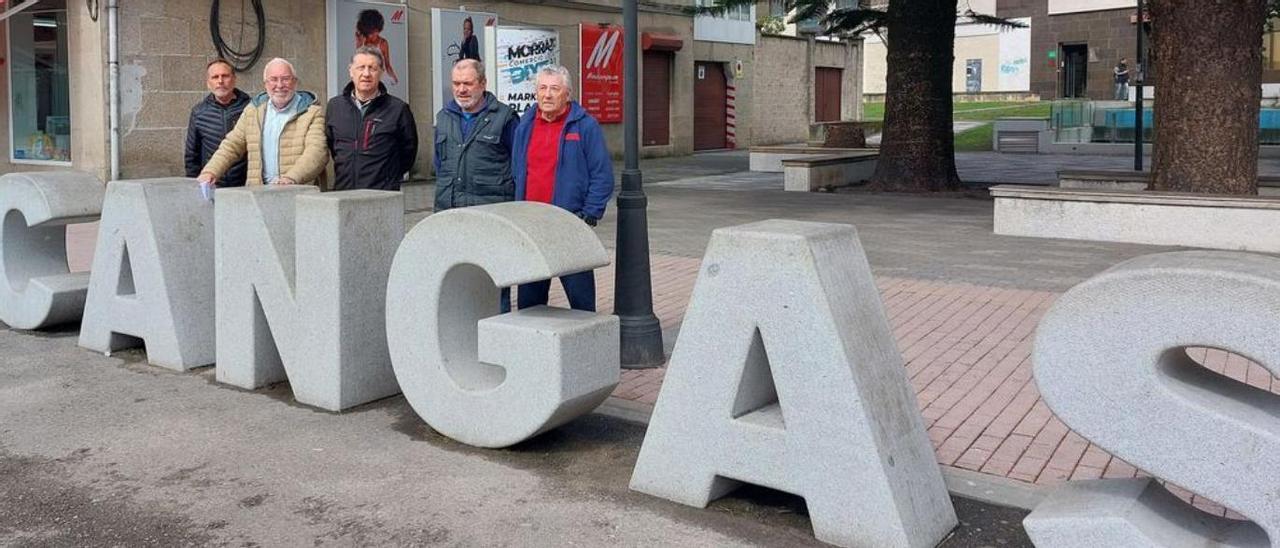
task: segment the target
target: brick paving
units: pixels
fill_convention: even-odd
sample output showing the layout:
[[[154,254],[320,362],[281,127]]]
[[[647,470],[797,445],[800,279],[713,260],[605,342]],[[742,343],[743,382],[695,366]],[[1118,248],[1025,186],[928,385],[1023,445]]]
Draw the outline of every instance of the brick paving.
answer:
[[[1059,293],[886,277],[876,279],[939,464],[1041,486],[1053,486],[1069,480],[1138,477],[1143,473],[1069,430],[1043,403],[1033,380],[1030,357],[1035,328]],[[678,324],[689,299],[700,263],[699,259],[653,255],[655,310],[666,332]],[[1222,350],[1202,348],[1189,350],[1191,357],[1210,369],[1241,382],[1280,394],[1280,382],[1258,365]],[[625,371],[613,396],[651,405],[657,400],[665,368]],[[613,273],[609,266],[598,271],[597,284],[601,312],[612,311]],[[1222,506],[1170,484],[1171,491],[1205,511],[1221,515],[1233,515]],[[563,295],[555,293],[551,304],[566,306]]]
[[[1032,376],[1030,356],[1035,327],[1060,292],[1001,287],[879,275],[876,280],[940,465],[1041,486],[1052,486],[1069,480],[1136,477],[1143,473],[1070,431],[1041,400]],[[655,312],[660,320],[669,347],[683,317],[700,267],[700,258],[656,254],[651,259]],[[1210,369],[1241,382],[1280,394],[1280,382],[1258,365],[1218,349],[1193,349],[1190,356]],[[665,368],[624,371],[614,397],[652,405],[660,392]],[[97,224],[69,226],[68,256],[73,270],[88,270]],[[596,272],[599,311],[612,312],[614,272],[611,266]],[[1219,505],[1172,485],[1172,492],[1211,513],[1233,515]],[[551,304],[567,306],[559,284],[553,284]]]

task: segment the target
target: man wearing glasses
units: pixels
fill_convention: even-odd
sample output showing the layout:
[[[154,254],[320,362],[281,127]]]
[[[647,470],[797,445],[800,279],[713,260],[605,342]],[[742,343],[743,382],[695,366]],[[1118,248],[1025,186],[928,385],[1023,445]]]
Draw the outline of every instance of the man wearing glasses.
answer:
[[[227,135],[196,179],[203,185],[214,185],[240,158],[248,157],[247,185],[278,184],[322,184],[328,157],[325,139],[325,120],[323,110],[312,93],[296,90],[298,80],[292,64],[280,57],[268,62],[264,69],[264,92],[258,95],[244,111],[236,125]]]

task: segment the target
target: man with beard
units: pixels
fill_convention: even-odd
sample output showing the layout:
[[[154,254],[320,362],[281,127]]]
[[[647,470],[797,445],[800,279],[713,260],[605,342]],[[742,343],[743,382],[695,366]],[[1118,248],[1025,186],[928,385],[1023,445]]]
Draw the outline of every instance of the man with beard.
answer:
[[[471,58],[456,62],[451,71],[452,98],[436,117],[434,165],[436,174],[435,212],[453,208],[510,201],[514,200],[514,182],[510,165],[514,133],[520,119],[510,107],[500,102],[493,93],[487,91],[484,64]],[[504,289],[500,309],[505,313],[509,307],[508,290]]]

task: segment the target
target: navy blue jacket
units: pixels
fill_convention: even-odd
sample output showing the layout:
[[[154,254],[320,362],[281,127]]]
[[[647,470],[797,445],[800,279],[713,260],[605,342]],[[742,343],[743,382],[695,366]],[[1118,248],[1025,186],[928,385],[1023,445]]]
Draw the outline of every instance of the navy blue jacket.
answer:
[[[552,204],[576,214],[581,214],[597,219],[602,218],[614,187],[612,163],[601,127],[577,102],[570,102],[570,110],[560,140],[559,156],[555,176]],[[512,155],[512,171],[515,181],[515,200],[525,200],[526,188],[528,148],[535,120],[539,113],[538,108],[529,108],[516,130]]]
[[[235,126],[245,107],[251,103],[251,97],[237,87],[234,91],[234,99],[228,106],[221,105],[211,93],[192,108],[188,124],[184,150],[184,159],[186,177],[197,177],[217,149],[228,132]],[[247,160],[242,158],[231,167],[220,179],[217,186],[223,187],[244,186],[246,179]]]

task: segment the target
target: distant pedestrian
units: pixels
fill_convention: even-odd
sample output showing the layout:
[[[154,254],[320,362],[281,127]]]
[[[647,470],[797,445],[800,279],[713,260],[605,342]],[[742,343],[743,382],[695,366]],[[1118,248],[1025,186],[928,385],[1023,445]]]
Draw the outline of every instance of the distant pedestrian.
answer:
[[[203,184],[213,183],[226,176],[232,165],[247,157],[246,185],[279,184],[322,184],[328,156],[324,140],[324,112],[313,93],[297,90],[298,79],[291,63],[280,57],[266,63],[263,74],[265,91],[254,98],[244,110],[240,118],[196,178]]]
[[[230,63],[221,58],[206,64],[206,86],[210,93],[192,108],[187,129],[184,151],[185,172],[187,177],[197,177],[223,140],[236,124],[245,108],[251,101],[250,96],[236,87],[236,75]],[[216,184],[220,187],[236,187],[245,185],[247,164],[244,159],[233,164]]]
[[[514,183],[510,164],[515,130],[520,121],[517,114],[508,106],[500,102],[494,94],[486,90],[487,83],[483,63],[473,59],[464,59],[455,63],[451,71],[452,100],[436,115],[434,161],[436,177],[434,208],[437,213],[451,208],[513,201],[515,196]],[[501,312],[508,312],[510,307],[509,289],[503,288],[500,300]]]
[[[334,160],[334,190],[366,189],[400,190],[402,179],[415,163],[418,145],[416,124],[410,107],[403,101],[388,93],[381,79],[385,65],[380,50],[372,46],[362,46],[353,54],[349,67],[350,81],[341,94],[329,100],[326,112],[325,135],[327,147]]]
[[[516,199],[547,203],[566,209],[594,228],[603,215],[614,186],[612,164],[604,135],[597,121],[579,104],[571,100],[572,83],[568,70],[561,66],[549,66],[541,69],[536,76],[537,109],[530,109],[522,118],[516,132],[512,160]],[[572,309],[595,311],[595,288],[593,270],[560,277]],[[547,304],[550,280],[521,285],[518,292],[518,306],[522,308]]]
[[[1115,100],[1128,100],[1128,86],[1130,78],[1130,72],[1127,63],[1127,58],[1122,58],[1118,64],[1113,69],[1115,88]]]

